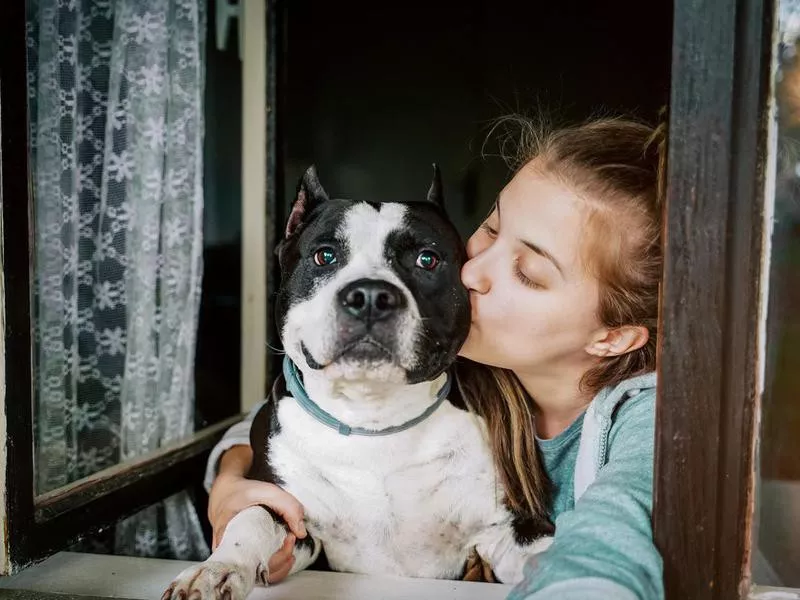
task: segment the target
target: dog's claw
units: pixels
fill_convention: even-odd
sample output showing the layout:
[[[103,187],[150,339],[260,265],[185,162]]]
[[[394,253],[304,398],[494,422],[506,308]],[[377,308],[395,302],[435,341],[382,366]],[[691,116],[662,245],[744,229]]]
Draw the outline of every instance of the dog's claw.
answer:
[[[206,562],[189,568],[182,572],[163,594],[161,600],[244,600],[246,596],[253,587],[254,573],[245,573],[240,566],[218,562]]]
[[[171,600],[176,586],[177,585],[174,581],[165,591],[162,595],[161,600]]]

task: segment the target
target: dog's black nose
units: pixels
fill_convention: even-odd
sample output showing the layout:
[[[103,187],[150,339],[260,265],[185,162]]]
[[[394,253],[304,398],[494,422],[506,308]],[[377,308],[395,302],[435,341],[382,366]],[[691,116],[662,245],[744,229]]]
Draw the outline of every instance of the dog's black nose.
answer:
[[[340,306],[350,315],[368,323],[386,319],[405,307],[405,297],[400,289],[388,282],[377,280],[362,279],[351,283],[342,289],[339,293]]]

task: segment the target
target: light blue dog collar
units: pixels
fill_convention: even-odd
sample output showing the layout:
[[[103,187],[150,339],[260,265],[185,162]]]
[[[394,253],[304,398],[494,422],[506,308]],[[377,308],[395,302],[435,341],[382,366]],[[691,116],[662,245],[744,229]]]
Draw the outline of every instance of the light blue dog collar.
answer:
[[[449,373],[444,384],[438,393],[435,402],[422,413],[416,417],[402,424],[381,429],[370,429],[359,427],[352,427],[340,421],[322,409],[309,397],[301,380],[299,370],[287,355],[283,362],[283,373],[285,378],[287,389],[301,407],[317,421],[337,431],[342,435],[382,436],[391,435],[411,428],[425,420],[435,412],[446,398],[451,388],[451,377]]]

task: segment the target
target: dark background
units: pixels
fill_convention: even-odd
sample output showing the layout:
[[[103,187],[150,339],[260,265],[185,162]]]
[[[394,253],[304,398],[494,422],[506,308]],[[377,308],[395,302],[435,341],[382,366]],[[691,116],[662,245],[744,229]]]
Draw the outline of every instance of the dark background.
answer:
[[[420,200],[429,188],[432,161],[441,164],[448,210],[465,238],[480,221],[510,174],[501,159],[480,156],[492,120],[511,112],[534,113],[541,108],[562,121],[578,121],[598,112],[624,113],[655,122],[660,108],[668,102],[671,47],[672,2],[627,0],[601,3],[594,0],[547,2],[464,0],[457,2],[332,2],[328,0],[269,0],[268,29],[273,33],[271,91],[275,109],[271,132],[275,173],[269,184],[275,195],[269,226],[281,232],[298,178],[310,164],[316,163],[323,184],[331,195],[376,201]],[[206,97],[205,180],[205,266],[197,354],[197,428],[238,412],[240,351],[241,155],[241,72],[234,26],[225,51],[215,49],[214,1],[209,2]],[[496,145],[488,144],[487,153],[496,152]]]

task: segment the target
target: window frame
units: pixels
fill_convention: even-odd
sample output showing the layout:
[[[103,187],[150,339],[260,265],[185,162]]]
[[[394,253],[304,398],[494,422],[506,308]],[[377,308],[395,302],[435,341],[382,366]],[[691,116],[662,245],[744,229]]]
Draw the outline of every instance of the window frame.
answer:
[[[764,264],[764,188],[775,0],[674,0],[670,129],[666,182],[664,281],[661,296],[654,505],[654,536],[664,559],[667,598],[746,598],[750,590],[750,555],[754,509],[756,422],[763,366],[757,357],[765,301],[759,285]],[[208,451],[227,424],[204,430],[189,442],[75,486],[50,502],[61,505],[55,516],[41,510],[37,521],[33,492],[30,305],[32,218],[28,173],[25,51],[25,2],[13,2],[5,8],[0,30],[5,52],[0,53],[0,131],[2,135],[0,190],[2,200],[5,373],[6,477],[7,532],[0,572],[16,570],[62,547],[80,535],[106,527],[122,517],[199,479]],[[267,0],[267,213],[276,216],[268,225],[267,245],[274,245],[283,218],[281,164],[284,153],[280,118],[284,80],[280,61],[285,25],[281,1]],[[267,272],[268,290],[277,282],[277,265],[271,260]],[[278,335],[270,318],[268,337],[273,342]],[[271,294],[267,299],[270,315],[274,300]]]
[[[0,151],[0,226],[2,233],[0,296],[3,336],[0,340],[0,390],[4,389],[3,402],[0,406],[0,431],[6,431],[0,450],[0,495],[4,503],[4,533],[0,547],[0,575],[13,573],[67,547],[81,538],[104,529],[145,507],[187,488],[200,489],[208,454],[229,427],[243,417],[238,415],[208,427],[175,444],[139,458],[104,470],[46,494],[35,496],[34,489],[32,342],[31,334],[33,218],[28,146],[26,23],[26,3],[18,0],[4,7],[0,28],[3,50],[0,54],[0,132],[3,136]],[[281,31],[272,24],[267,49],[267,101],[274,104],[276,93],[276,70],[274,49]],[[273,215],[277,206],[276,160],[271,158],[266,165],[268,201],[266,215]],[[267,150],[273,157],[277,146],[274,110],[268,115]],[[266,286],[271,290],[276,280],[274,259],[269,252],[266,259]],[[268,241],[275,239],[277,219],[266,219]],[[277,3],[273,0],[268,5],[267,24],[275,21],[268,11],[277,12]]]
[[[654,537],[663,557],[667,598],[719,599],[746,598],[750,590],[750,556],[754,508],[756,420],[763,366],[757,358],[765,303],[760,286],[765,250],[764,190],[775,7],[773,0],[674,0],[673,53],[665,218],[665,262],[661,296],[654,504]]]

